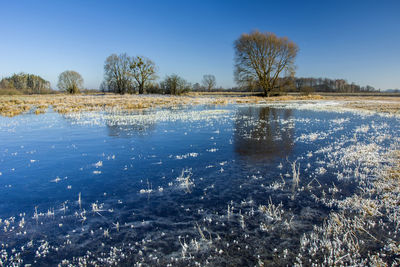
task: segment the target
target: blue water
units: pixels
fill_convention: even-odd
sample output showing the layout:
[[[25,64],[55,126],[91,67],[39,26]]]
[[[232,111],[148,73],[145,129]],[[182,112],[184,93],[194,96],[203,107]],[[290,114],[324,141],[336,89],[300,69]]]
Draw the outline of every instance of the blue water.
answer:
[[[91,258],[97,259],[114,247],[120,247],[128,256],[121,261],[128,265],[138,262],[162,266],[172,261],[174,265],[190,265],[196,261],[204,263],[211,254],[209,261],[220,264],[253,265],[257,263],[257,254],[273,261],[273,248],[287,247],[296,251],[300,236],[311,229],[313,224],[321,224],[330,209],[315,202],[307,192],[294,193],[291,189],[275,191],[267,188],[272,182],[284,180],[291,182],[291,161],[300,163],[300,186],[306,185],[315,177],[314,170],[323,158],[320,154],[306,155],[336,141],[346,139],[359,125],[388,123],[387,133],[398,137],[398,119],[344,113],[313,111],[253,106],[228,106],[216,107],[201,106],[179,109],[175,112],[214,110],[224,110],[221,114],[210,119],[198,120],[149,121],[141,124],[127,125],[84,125],[51,111],[41,115],[28,114],[11,118],[0,117],[0,219],[14,217],[17,223],[23,216],[26,223],[25,229],[17,228],[0,233],[1,241],[20,251],[21,246],[33,239],[33,248],[24,250],[21,257],[25,263],[40,265],[55,265],[66,259],[85,255],[86,251],[92,251]],[[266,205],[270,199],[276,204],[281,203],[286,211],[285,219],[295,218],[296,230],[289,234],[282,229],[266,232],[259,231],[259,218],[249,219],[260,205]],[[196,255],[180,263],[170,259],[182,257],[180,241],[201,240],[201,235],[195,225],[206,226],[205,236],[213,242],[211,253],[203,244]],[[47,240],[53,247],[45,257],[34,257],[41,240]],[[324,187],[335,181],[334,169],[317,178]],[[327,133],[324,138],[311,141],[299,141],[300,136],[315,133]],[[182,185],[177,179],[183,171],[185,176],[190,174],[189,186]],[[227,243],[235,244],[222,253],[213,251]],[[336,119],[345,119],[342,130],[331,122]],[[351,182],[345,182],[343,194],[352,192]],[[234,207],[233,218],[227,218],[228,205]],[[241,215],[246,216],[245,228],[240,223]],[[98,203],[100,211],[93,211],[92,203]],[[381,146],[389,145],[391,140],[383,140]],[[233,250],[234,246],[243,246],[242,251]],[[54,215],[45,215],[49,209]],[[109,237],[103,232],[109,228]],[[39,216],[35,218],[35,207]],[[77,201],[81,194],[81,204]],[[25,230],[26,234],[16,234]]]

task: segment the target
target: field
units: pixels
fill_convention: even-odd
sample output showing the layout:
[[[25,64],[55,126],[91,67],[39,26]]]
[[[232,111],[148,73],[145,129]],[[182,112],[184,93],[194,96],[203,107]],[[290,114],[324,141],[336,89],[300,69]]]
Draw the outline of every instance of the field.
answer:
[[[267,98],[237,94],[219,95],[192,95],[178,97],[162,96],[70,95],[0,96],[0,241],[0,266],[162,266],[391,266],[400,264],[400,181],[400,99],[396,97],[326,96],[287,96]]]
[[[21,96],[0,96],[0,115],[11,117],[25,113],[32,112],[36,114],[41,114],[46,112],[50,106],[55,111],[62,114],[83,111],[127,111],[159,107],[171,107],[179,105],[222,104],[234,104],[251,103],[258,104],[281,101],[308,101],[313,100],[336,101],[335,105],[344,108],[364,110],[394,114],[400,114],[400,97],[374,96],[349,96],[337,94],[336,96],[326,96],[314,95],[304,96],[294,95],[266,98],[258,96],[252,96],[248,94],[227,92],[223,94],[219,93],[193,93],[180,97],[153,95],[155,96],[115,95],[107,94],[70,96],[72,95],[43,95]]]

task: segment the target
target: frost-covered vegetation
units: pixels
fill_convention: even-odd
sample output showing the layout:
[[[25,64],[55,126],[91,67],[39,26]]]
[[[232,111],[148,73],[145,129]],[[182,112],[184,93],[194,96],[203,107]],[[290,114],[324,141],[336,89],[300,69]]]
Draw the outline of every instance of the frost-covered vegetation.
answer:
[[[365,99],[354,97],[340,98],[342,97],[322,97],[318,95],[298,96],[284,96],[268,98],[249,96],[242,96],[232,93],[203,96],[195,93],[178,97],[174,96],[156,95],[139,96],[135,95],[126,95],[122,96],[116,95],[77,95],[77,96],[65,95],[3,96],[0,97],[0,115],[11,117],[32,112],[38,115],[46,112],[51,108],[55,111],[62,114],[86,111],[104,111],[108,112],[127,111],[160,107],[173,107],[185,105],[202,105],[209,104],[214,105],[239,104],[261,104],[272,103],[277,106],[291,104],[291,107],[306,109],[313,109],[351,111],[356,110],[367,111],[372,114],[376,112],[399,115],[400,103],[397,98],[371,97]]]
[[[1,200],[16,200],[20,194],[32,193],[31,202],[12,204],[10,210],[0,205],[0,266],[48,265],[75,266],[134,265],[176,266],[233,265],[260,266],[333,266],[398,265],[400,260],[399,213],[400,192],[399,173],[399,118],[394,114],[372,113],[349,108],[339,101],[236,103],[243,99],[227,99],[235,104],[218,106],[215,98],[194,99],[188,98],[170,98],[162,105],[149,105],[147,110],[124,109],[114,96],[111,106],[92,109],[80,109],[60,114],[51,111],[38,117],[31,114],[0,120],[0,134],[3,139],[24,138],[37,131],[50,139],[40,146],[27,142],[2,143],[0,174]],[[49,170],[52,161],[69,161],[64,167]],[[71,137],[55,138],[57,131],[66,132]],[[40,194],[48,194],[50,200],[42,200]],[[61,100],[52,106],[55,111]],[[63,99],[75,99],[79,106],[79,97]],[[156,103],[164,98],[154,98]],[[193,106],[195,100],[201,105]]]

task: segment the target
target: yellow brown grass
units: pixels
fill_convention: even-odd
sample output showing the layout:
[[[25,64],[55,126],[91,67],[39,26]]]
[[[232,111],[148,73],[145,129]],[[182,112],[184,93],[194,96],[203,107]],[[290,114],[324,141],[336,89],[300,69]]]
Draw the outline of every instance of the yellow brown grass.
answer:
[[[40,114],[44,113],[50,108],[57,112],[62,114],[74,112],[88,111],[115,110],[128,111],[158,107],[170,107],[184,105],[196,105],[201,104],[224,105],[231,103],[246,104],[269,103],[267,102],[286,101],[334,100],[334,97],[325,97],[318,95],[311,95],[305,96],[297,95],[290,95],[273,97],[249,96],[238,94],[215,95],[207,96],[199,94],[191,94],[180,96],[172,96],[150,95],[143,96],[133,95],[115,95],[111,94],[101,95],[72,95],[58,94],[56,95],[42,95],[0,96],[0,115],[11,117],[31,111],[36,114]],[[355,98],[349,97],[340,99],[344,101],[343,106],[358,109],[363,109],[372,110],[380,112],[399,113],[400,107],[400,101],[396,98],[384,99],[384,104],[373,99],[382,100],[382,98]]]
[[[390,169],[388,176],[389,179],[396,180],[399,182],[400,182],[400,151],[396,151],[395,153],[395,157],[397,161],[397,164]]]
[[[371,101],[353,102],[347,103],[346,102],[345,107],[356,109],[364,110],[373,111],[384,113],[396,114],[400,114],[400,102],[398,101],[393,101],[393,99],[390,100],[383,103],[381,102],[375,102]]]
[[[252,96],[236,98],[236,103],[256,103],[267,102],[286,101],[297,101],[318,100],[323,100],[326,98],[325,97],[318,95],[297,96],[293,95],[288,95],[284,96],[268,97]]]
[[[93,96],[81,95],[76,95],[72,96],[68,95],[35,95],[31,96],[0,96],[0,115],[11,117],[28,112],[32,109],[35,114],[41,114],[46,112],[49,107],[53,108],[54,111],[63,114],[74,112],[87,111],[96,111],[113,109],[114,110],[125,110],[127,111],[162,106],[174,106],[194,103],[193,98],[183,97],[147,96],[138,96],[126,95],[122,96],[118,95],[97,95]]]

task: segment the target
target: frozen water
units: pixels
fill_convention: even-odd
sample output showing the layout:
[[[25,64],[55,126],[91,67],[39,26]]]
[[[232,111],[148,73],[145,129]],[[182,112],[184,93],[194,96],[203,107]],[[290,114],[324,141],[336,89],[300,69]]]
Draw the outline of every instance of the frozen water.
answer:
[[[360,195],[360,189],[365,193],[393,162],[388,155],[399,148],[399,118],[334,110],[335,102],[322,104],[297,104],[205,106],[158,109],[125,113],[85,112],[62,115],[51,112],[37,116],[30,114],[0,119],[0,225],[1,265],[81,265],[142,264],[163,266],[222,265],[290,265],[303,263],[310,259],[317,263],[324,260],[323,254],[310,245],[323,238],[324,221],[334,222],[340,220],[349,225],[357,220],[333,213],[339,210],[362,211],[365,216],[371,216],[370,227],[380,220],[388,221],[387,229],[397,233],[391,236],[392,243],[381,239],[375,247],[367,247],[372,254],[389,247],[393,250],[400,240],[397,236],[398,218],[395,212],[385,215],[383,210],[394,208],[386,202],[368,199]],[[337,258],[349,263],[349,259],[338,250]],[[375,237],[379,234],[375,230],[367,232]],[[369,257],[366,249],[359,258]],[[389,256],[385,261],[394,262]]]

